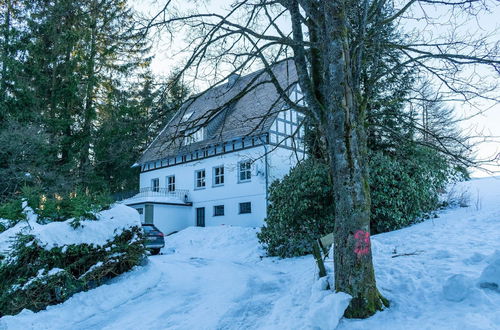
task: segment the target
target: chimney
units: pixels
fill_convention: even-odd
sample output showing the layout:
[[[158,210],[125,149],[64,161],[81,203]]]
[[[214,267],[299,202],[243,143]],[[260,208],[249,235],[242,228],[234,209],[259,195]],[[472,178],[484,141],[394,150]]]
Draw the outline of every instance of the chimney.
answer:
[[[240,75],[235,73],[231,73],[228,78],[228,83],[231,88],[240,77]]]

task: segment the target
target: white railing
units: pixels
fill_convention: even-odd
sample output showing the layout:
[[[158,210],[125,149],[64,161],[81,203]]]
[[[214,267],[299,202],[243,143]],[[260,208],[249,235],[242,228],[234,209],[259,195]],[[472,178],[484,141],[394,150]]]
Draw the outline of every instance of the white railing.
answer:
[[[139,193],[132,198],[155,197],[169,197],[178,199],[185,202],[190,202],[189,190],[182,189],[178,189],[170,192],[167,188],[153,187],[144,187],[139,189]]]

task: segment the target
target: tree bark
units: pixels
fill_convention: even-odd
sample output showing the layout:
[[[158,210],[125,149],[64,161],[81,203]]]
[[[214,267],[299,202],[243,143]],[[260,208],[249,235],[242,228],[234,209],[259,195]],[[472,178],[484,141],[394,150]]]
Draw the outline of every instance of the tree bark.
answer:
[[[4,36],[2,51],[2,70],[0,86],[0,111],[0,122],[3,118],[5,109],[3,107],[5,102],[7,87],[7,70],[9,53],[10,33],[10,21],[12,8],[10,0],[6,0],[6,5],[5,20],[3,26],[3,38]]]
[[[325,56],[327,65],[326,76],[326,83],[328,90],[325,119],[323,123],[331,165],[331,172],[334,188],[335,211],[334,262],[336,291],[346,292],[352,296],[352,300],[344,315],[349,318],[365,318],[388,306],[388,302],[379,292],[376,286],[371,250],[370,235],[370,190],[368,180],[367,145],[365,127],[365,113],[359,95],[359,89],[353,77],[355,63],[351,63],[352,56],[349,43],[346,8],[343,1],[327,1],[326,8]]]

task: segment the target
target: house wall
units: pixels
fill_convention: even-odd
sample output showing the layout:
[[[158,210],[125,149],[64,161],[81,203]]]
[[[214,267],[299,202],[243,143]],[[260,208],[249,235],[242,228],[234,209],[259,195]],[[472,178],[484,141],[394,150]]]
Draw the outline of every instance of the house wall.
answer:
[[[154,225],[161,231],[165,234],[169,234],[173,232],[181,230],[189,226],[194,225],[190,216],[191,214],[191,207],[180,205],[167,205],[161,204],[151,203],[154,208]],[[132,205],[130,206],[137,209],[141,208],[144,210],[145,204],[139,204],[137,205]],[[141,216],[141,223],[144,223],[144,212]]]
[[[177,222],[186,226],[196,225],[196,208],[205,207],[205,226],[224,225],[259,227],[263,225],[267,210],[266,193],[266,184],[270,185],[272,181],[282,177],[289,172],[290,168],[296,164],[297,158],[293,150],[269,145],[261,145],[256,147],[211,157],[178,165],[140,173],[140,187],[150,187],[152,178],[159,178],[160,187],[166,187],[166,177],[175,174],[176,184],[176,189],[185,189],[190,191],[190,199],[193,203],[192,207],[178,206],[190,210],[180,214],[175,214],[156,210],[175,208],[169,205],[155,205],[154,222],[161,221],[162,217],[169,218],[174,217],[183,218]],[[238,182],[238,163],[245,160],[253,160],[251,182]],[[224,165],[224,184],[220,186],[214,186],[213,167]],[[195,171],[205,168],[206,178],[206,186],[202,189],[195,188]],[[239,214],[239,204],[243,202],[251,202],[252,212],[248,214]],[[224,216],[214,216],[214,209],[215,205],[224,205]],[[268,166],[268,179],[266,183],[266,158]]]

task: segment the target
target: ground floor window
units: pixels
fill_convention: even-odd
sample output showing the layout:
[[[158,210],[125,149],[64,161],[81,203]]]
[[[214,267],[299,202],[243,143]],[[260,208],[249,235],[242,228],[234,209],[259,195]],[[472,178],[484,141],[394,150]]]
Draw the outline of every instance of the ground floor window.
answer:
[[[251,202],[242,202],[244,203],[239,203],[239,214],[246,214],[251,213]]]
[[[217,205],[215,206],[214,207],[214,216],[224,216],[224,205]]]

